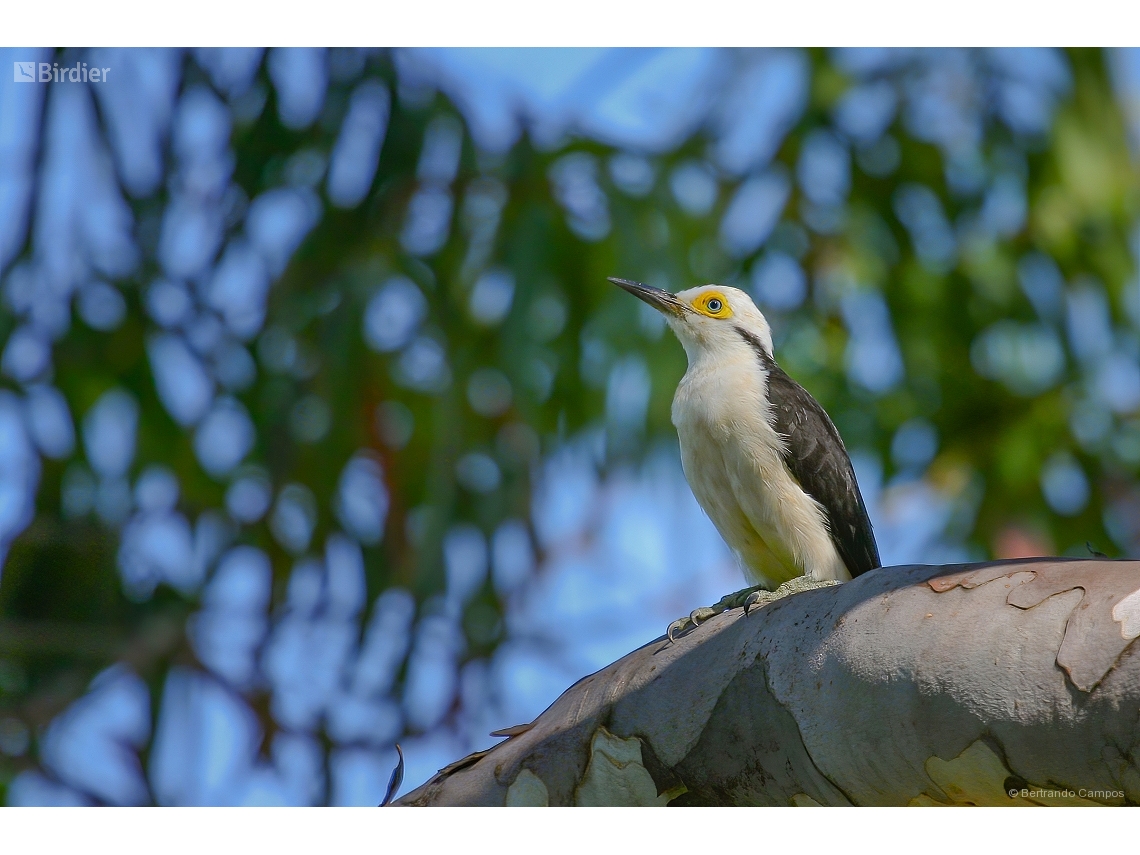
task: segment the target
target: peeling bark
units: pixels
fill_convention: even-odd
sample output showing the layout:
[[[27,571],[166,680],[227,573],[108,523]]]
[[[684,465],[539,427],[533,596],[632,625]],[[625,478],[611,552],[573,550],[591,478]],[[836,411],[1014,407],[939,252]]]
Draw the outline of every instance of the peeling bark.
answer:
[[[1036,559],[948,567],[912,566],[878,569],[843,585],[793,594],[745,616],[738,609],[712,619],[671,644],[660,638],[571,687],[529,727],[508,729],[514,735],[490,750],[453,764],[396,803],[407,805],[897,805],[1140,804],[1140,658],[1131,642],[1140,634],[1140,561]]]

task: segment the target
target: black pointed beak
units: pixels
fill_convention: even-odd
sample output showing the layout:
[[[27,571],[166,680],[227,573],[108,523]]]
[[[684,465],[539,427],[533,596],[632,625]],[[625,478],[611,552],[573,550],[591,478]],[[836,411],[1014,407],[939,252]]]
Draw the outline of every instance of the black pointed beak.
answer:
[[[687,307],[672,293],[641,283],[614,277],[608,277],[609,281],[627,291],[658,310],[677,317],[681,317]]]

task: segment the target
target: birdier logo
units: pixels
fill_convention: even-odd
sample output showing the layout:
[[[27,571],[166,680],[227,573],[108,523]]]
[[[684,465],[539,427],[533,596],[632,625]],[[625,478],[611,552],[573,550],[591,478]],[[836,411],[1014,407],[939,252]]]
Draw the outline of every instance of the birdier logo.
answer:
[[[78,62],[72,67],[60,67],[58,63],[13,61],[14,82],[41,83],[53,82],[58,83],[98,83],[107,81],[110,68],[89,67],[86,62]]]

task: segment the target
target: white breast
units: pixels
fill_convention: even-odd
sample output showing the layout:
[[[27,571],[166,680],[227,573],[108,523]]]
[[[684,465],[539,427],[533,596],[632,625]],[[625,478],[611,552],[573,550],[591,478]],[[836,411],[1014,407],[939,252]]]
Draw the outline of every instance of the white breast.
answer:
[[[767,421],[766,374],[753,355],[746,354],[738,358],[690,366],[677,389],[671,415],[678,432],[683,467],[693,493],[739,561],[751,583],[773,587],[802,574],[817,580],[851,578],[828,533],[824,511],[797,483],[781,459],[782,440]]]

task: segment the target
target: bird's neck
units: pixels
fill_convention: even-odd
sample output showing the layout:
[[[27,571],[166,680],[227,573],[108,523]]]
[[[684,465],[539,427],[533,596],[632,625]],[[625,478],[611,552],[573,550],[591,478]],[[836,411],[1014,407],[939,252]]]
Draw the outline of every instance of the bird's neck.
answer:
[[[737,421],[737,407],[753,413],[766,411],[765,394],[767,383],[767,373],[754,355],[742,348],[730,348],[719,354],[703,351],[690,356],[688,367],[676,390],[672,413],[674,425],[682,430],[682,423],[694,418],[715,423]]]
[[[704,341],[682,340],[688,363],[687,374],[697,375],[716,372],[720,369],[751,368],[760,366],[754,347],[743,337],[734,335]],[[757,342],[763,340],[756,337]]]

